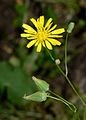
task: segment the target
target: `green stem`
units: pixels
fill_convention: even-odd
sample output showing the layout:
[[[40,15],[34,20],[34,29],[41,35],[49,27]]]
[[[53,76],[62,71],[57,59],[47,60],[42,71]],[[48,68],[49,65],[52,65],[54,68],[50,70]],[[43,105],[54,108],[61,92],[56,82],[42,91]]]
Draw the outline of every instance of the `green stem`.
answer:
[[[55,59],[54,58],[47,48],[46,49],[49,55],[53,62],[54,61],[55,63]]]
[[[49,91],[50,93],[59,98],[69,103],[69,102],[60,96],[50,90]]]
[[[60,67],[58,64],[57,66],[59,70],[63,75],[66,79],[69,84],[72,88],[73,90],[80,99],[82,103],[82,104],[86,106],[86,105],[83,99],[78,93],[74,86],[66,75]]]
[[[65,64],[66,76],[68,75],[68,71],[67,62],[67,42],[68,38],[68,34],[67,32],[65,43]]]
[[[48,95],[46,96],[52,99],[54,99],[58,101],[62,102],[66,105],[74,112],[76,112],[77,109],[76,108],[73,104],[67,101],[61,97],[58,98],[51,96]]]
[[[83,105],[86,106],[85,102],[84,101],[81,96],[80,96],[71,82],[64,72],[60,67],[58,64],[56,64],[55,60],[49,50],[47,49],[48,52],[50,56],[53,61],[56,65],[59,70],[66,79],[69,84],[72,88],[73,90],[80,99]],[[53,58],[54,59],[52,59],[52,58]]]
[[[72,105],[75,109],[75,112],[77,110],[75,106],[74,105],[63,98],[57,94],[53,92],[50,90],[49,91],[50,93],[57,97],[61,99],[65,102],[71,105],[72,104]]]

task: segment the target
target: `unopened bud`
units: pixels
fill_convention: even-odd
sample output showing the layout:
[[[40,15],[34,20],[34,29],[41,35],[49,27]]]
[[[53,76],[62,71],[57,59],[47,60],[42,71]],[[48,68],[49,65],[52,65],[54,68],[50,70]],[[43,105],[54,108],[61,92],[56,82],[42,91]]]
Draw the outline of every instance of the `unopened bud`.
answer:
[[[49,84],[45,81],[37,78],[33,76],[32,78],[40,91],[48,91],[49,89]]]
[[[32,94],[28,96],[26,96],[26,93],[23,98],[26,100],[29,100],[39,102],[45,101],[47,98],[47,93],[39,91],[37,92]]]
[[[60,60],[58,59],[55,60],[56,65],[59,65],[60,64]]]
[[[69,33],[71,33],[74,28],[75,23],[74,22],[70,22],[68,26],[67,31]]]

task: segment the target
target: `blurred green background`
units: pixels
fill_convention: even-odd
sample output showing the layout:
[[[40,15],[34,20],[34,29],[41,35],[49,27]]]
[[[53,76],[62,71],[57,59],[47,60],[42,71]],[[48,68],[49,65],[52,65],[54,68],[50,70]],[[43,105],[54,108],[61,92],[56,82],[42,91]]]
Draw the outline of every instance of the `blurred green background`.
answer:
[[[86,120],[86,108],[83,107],[78,97],[74,94],[72,90],[64,78],[57,69],[49,57],[49,56],[44,48],[41,53],[36,53],[34,46],[29,49],[26,48],[26,44],[28,43],[28,40],[23,39],[19,36],[23,32],[22,25],[24,23],[30,24],[30,17],[38,18],[40,15],[44,15],[46,20],[52,16],[54,23],[58,24],[58,28],[64,27],[66,30],[68,25],[71,21],[75,22],[75,27],[72,34],[69,36],[68,43],[68,59],[69,77],[85,100],[86,98],[86,0],[7,0],[1,0],[0,3],[0,120]],[[33,75],[48,82],[52,90],[62,96],[66,99],[74,103],[78,107],[78,111],[75,113],[71,112],[65,105],[59,102],[49,99],[45,102],[41,103],[31,102],[26,101],[22,98],[25,93],[29,95],[35,91],[36,91],[36,87],[32,79]],[[59,58],[61,61],[61,65],[64,69],[64,49],[65,35],[64,33],[64,38],[61,40],[62,44],[60,47],[56,46],[53,50],[52,53],[55,58]]]

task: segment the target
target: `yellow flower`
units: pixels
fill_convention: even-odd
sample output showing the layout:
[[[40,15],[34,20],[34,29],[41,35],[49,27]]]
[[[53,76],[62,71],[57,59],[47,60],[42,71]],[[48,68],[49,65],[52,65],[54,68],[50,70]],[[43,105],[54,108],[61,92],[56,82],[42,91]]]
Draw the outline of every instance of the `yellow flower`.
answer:
[[[43,47],[46,47],[50,50],[52,50],[52,45],[56,46],[57,45],[61,45],[61,41],[60,43],[57,39],[58,38],[64,37],[62,35],[58,35],[60,34],[66,31],[65,30],[64,28],[56,29],[54,29],[58,26],[56,24],[53,26],[52,27],[53,21],[52,23],[52,18],[49,18],[49,19],[45,25],[44,24],[44,16],[40,16],[37,20],[37,21],[33,18],[30,19],[32,23],[33,23],[36,28],[36,30],[35,30],[30,26],[26,24],[23,24],[22,27],[24,28],[24,32],[26,33],[22,33],[21,36],[21,37],[25,37],[29,40],[31,41],[27,44],[28,49],[29,48],[34,45],[37,47],[36,51],[39,52],[41,51],[43,45]]]

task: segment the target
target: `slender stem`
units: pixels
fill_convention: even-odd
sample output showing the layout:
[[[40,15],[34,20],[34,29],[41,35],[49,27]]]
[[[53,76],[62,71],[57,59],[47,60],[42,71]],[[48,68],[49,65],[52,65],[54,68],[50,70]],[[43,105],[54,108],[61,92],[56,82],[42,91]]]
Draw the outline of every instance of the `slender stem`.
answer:
[[[49,92],[62,100],[70,105],[71,105],[75,108],[75,112],[77,110],[75,106],[70,102],[66,100],[57,94],[53,92],[50,90],[49,91]]]
[[[50,93],[59,98],[63,100],[68,102],[69,104],[69,102],[57,94],[50,90],[49,91]]]
[[[50,56],[53,61],[56,65],[59,70],[66,79],[69,84],[72,88],[73,90],[80,99],[83,105],[86,106],[85,102],[84,101],[80,95],[78,93],[74,86],[69,79],[64,72],[60,67],[59,65],[55,63],[55,60],[49,50],[47,49],[48,52]],[[54,59],[52,59],[52,58],[53,58]]]
[[[57,97],[61,97],[60,96],[53,92],[54,91],[49,90],[49,92]]]
[[[58,98],[51,96],[47,95],[47,97],[51,98],[64,103],[66,105],[73,111],[76,112],[77,109],[76,108],[73,104],[63,99],[62,97]]]
[[[52,55],[46,47],[46,49],[49,55],[53,62],[54,61],[55,61],[54,57]]]
[[[66,75],[60,67],[58,64],[57,66],[59,70],[63,75],[66,79],[69,84],[72,88],[73,90],[80,99],[83,105],[86,105],[84,101],[80,95],[78,93],[74,86]]]
[[[65,102],[60,99],[52,96],[47,95],[47,97],[60,101],[64,103]]]
[[[66,76],[68,75],[68,71],[67,62],[67,42],[68,38],[68,34],[67,32],[65,43],[65,64]]]

